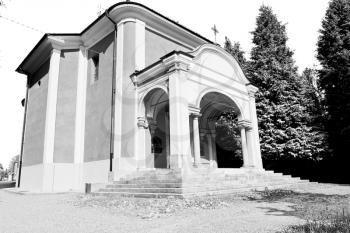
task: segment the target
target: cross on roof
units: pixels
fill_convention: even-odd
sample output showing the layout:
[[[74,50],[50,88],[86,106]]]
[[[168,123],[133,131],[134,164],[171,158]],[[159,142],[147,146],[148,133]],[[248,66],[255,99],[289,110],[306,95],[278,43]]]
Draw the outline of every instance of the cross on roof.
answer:
[[[215,23],[214,26],[210,29],[213,30],[215,39],[215,44],[216,42],[216,36],[219,32],[217,29]]]

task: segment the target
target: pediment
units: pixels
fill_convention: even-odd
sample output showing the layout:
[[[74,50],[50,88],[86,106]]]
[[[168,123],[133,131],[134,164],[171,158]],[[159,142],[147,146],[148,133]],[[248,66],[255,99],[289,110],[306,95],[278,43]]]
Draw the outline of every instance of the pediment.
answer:
[[[233,57],[220,47],[210,44],[206,44],[201,46],[196,49],[190,54],[194,56],[193,60],[196,67],[197,65],[200,72],[204,72],[204,69],[217,73],[228,78],[234,79],[234,80],[243,84],[249,83],[242,70],[238,62]]]

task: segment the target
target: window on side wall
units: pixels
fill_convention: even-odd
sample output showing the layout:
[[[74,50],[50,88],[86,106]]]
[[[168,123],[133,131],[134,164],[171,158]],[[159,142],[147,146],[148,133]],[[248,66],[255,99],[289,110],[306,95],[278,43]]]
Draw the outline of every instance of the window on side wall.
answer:
[[[94,53],[91,57],[90,61],[91,67],[91,82],[92,84],[98,81],[99,79],[99,55],[98,53]]]

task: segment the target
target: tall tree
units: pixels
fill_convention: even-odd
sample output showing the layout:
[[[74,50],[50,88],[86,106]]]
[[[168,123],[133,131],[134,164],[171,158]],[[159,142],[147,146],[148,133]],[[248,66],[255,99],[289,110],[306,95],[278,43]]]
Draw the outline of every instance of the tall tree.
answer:
[[[333,150],[336,157],[349,160],[349,151],[348,147],[350,143],[350,0],[331,0],[325,16],[322,22],[322,27],[320,36],[318,41],[317,56],[322,68],[319,72],[320,78],[320,86],[324,92],[328,115],[327,128],[329,135],[329,141],[330,145]]]
[[[247,64],[247,60],[245,56],[245,52],[243,51],[239,42],[234,42],[234,44],[233,45],[228,37],[225,37],[224,48],[227,52],[231,54],[239,63],[241,66],[243,71],[246,71],[248,63]]]
[[[261,6],[259,10],[259,14],[256,21],[256,29],[252,32],[254,46],[251,52],[251,59],[249,67],[249,76],[253,84],[259,88],[256,97],[257,110],[261,142],[261,149],[263,157],[268,159],[289,158],[298,158],[319,159],[324,150],[320,141],[319,136],[311,125],[311,117],[307,107],[307,101],[302,90],[303,85],[301,79],[297,73],[297,68],[292,57],[294,53],[286,46],[287,38],[285,25],[280,22],[269,6]]]

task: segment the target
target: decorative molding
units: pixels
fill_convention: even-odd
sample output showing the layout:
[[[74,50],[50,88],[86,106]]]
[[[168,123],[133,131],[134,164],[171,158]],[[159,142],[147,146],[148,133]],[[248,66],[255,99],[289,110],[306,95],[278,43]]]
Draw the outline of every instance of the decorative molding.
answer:
[[[149,126],[149,125],[146,119],[144,118],[146,117],[137,117],[137,125],[140,129],[141,128],[147,129]]]
[[[239,128],[252,129],[252,122],[247,120],[241,120],[239,121],[238,122],[238,126]]]
[[[183,54],[184,52],[179,51],[175,51],[166,55],[157,62],[153,64],[138,72],[133,73],[130,77],[134,84],[135,85],[139,86],[152,80],[156,77],[157,78],[162,77],[160,76],[168,75],[173,72],[182,70],[187,72],[189,68],[192,58],[190,55]]]
[[[196,118],[201,117],[202,114],[200,112],[200,108],[198,108],[192,105],[189,105],[188,108],[189,114],[194,117]]]
[[[238,77],[244,84],[248,84],[250,82],[249,81],[245,76],[239,64],[235,58],[222,48],[219,46],[212,44],[203,44],[199,46],[194,50],[190,53],[195,57],[194,62],[198,61],[197,60],[197,57],[201,57],[199,55],[205,52],[205,51],[209,51],[219,56],[225,60],[230,64],[233,65],[233,69],[237,72]]]

